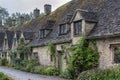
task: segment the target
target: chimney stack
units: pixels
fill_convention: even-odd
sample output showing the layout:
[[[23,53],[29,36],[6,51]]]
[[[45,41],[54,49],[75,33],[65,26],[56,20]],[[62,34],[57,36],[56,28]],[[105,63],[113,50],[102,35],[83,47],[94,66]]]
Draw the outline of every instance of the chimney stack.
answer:
[[[44,8],[45,15],[49,15],[51,12],[52,6],[50,4],[46,4],[45,3]]]
[[[16,20],[14,18],[12,21],[12,26],[15,26],[16,24]]]
[[[39,17],[40,13],[40,10],[36,8],[34,11],[34,19],[37,19],[35,18]]]
[[[22,25],[24,22],[24,17],[22,16],[20,16],[20,24]]]

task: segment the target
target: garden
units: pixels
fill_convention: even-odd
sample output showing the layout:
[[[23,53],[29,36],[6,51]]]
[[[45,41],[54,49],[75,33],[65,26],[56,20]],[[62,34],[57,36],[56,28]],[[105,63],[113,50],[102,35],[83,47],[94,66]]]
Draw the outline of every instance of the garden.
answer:
[[[14,80],[1,72],[0,73],[0,80]]]

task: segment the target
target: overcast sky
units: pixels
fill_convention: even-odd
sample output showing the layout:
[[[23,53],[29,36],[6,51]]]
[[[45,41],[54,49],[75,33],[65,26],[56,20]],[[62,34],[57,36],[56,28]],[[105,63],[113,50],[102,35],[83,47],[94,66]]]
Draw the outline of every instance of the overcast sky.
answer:
[[[67,2],[72,1],[70,0],[0,0],[0,6],[4,7],[5,8],[9,11],[9,13],[19,12],[24,13],[28,13],[33,11],[33,9],[37,8],[41,10],[42,13],[44,10],[44,4],[51,4],[52,6],[52,10],[54,10],[58,7],[62,5]]]

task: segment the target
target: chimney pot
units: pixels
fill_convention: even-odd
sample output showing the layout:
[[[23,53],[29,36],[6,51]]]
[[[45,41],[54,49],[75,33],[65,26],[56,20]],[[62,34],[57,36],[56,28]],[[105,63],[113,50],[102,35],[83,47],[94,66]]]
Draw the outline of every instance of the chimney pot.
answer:
[[[12,26],[15,26],[16,24],[16,20],[14,18],[12,21]]]
[[[40,10],[36,8],[35,10],[34,8],[34,18],[36,19],[38,16],[39,18]]]
[[[22,16],[20,16],[20,24],[23,24],[24,22],[24,17]]]
[[[46,4],[45,3],[44,8],[45,15],[49,15],[51,12],[52,6],[50,4]]]

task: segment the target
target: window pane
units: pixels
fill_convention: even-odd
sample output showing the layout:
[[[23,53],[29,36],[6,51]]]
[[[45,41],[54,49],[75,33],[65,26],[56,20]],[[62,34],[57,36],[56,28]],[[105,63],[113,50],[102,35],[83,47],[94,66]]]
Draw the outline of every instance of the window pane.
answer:
[[[78,21],[74,23],[74,35],[79,35],[82,30],[82,25],[81,21]]]
[[[45,36],[45,30],[40,30],[40,38],[44,38]]]
[[[59,33],[60,32],[59,34],[65,34],[67,30],[66,24],[62,24],[62,26],[61,24],[59,29],[60,29]]]

